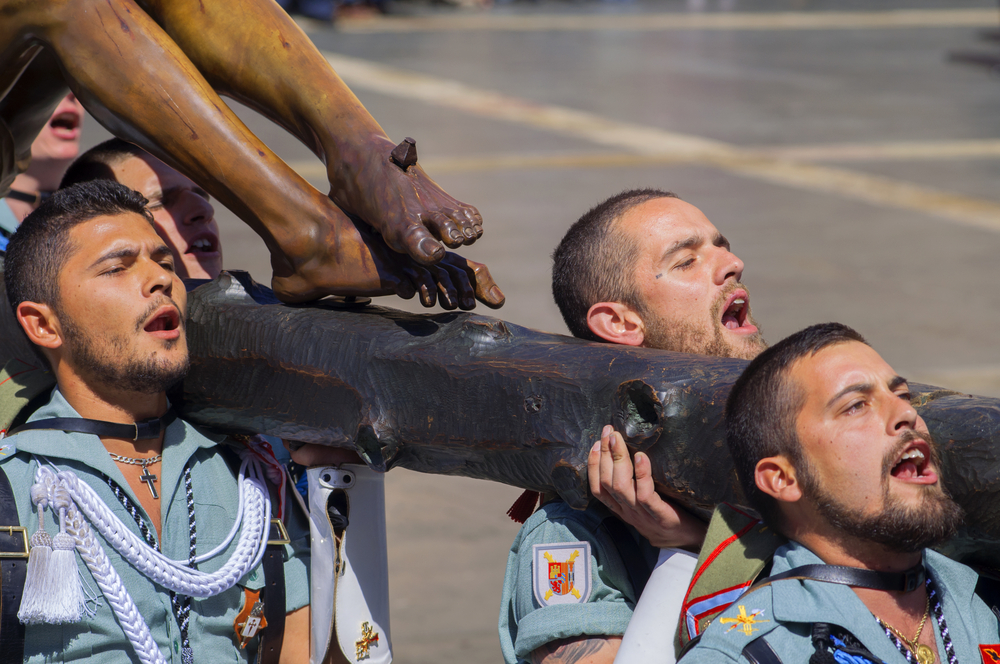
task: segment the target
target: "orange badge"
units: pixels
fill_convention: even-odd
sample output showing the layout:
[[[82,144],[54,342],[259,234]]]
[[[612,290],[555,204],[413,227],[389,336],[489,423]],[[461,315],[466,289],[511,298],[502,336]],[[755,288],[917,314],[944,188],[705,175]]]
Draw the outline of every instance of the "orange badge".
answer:
[[[979,645],[979,648],[983,664],[995,664],[1000,663],[1000,644],[992,644],[990,645]]]
[[[241,649],[245,648],[248,641],[256,635],[258,631],[267,626],[267,621],[263,614],[263,602],[259,600],[259,591],[245,589],[244,607],[234,620],[234,627],[236,634],[236,639]]]

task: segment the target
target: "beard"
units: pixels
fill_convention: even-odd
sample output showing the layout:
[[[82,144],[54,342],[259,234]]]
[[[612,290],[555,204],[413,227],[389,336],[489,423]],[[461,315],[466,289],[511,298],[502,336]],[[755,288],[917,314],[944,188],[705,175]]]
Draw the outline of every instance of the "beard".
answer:
[[[890,493],[891,470],[905,447],[914,440],[921,439],[929,443],[932,467],[940,468],[937,448],[928,434],[911,430],[903,434],[898,444],[884,456],[882,472],[882,509],[875,515],[844,505],[831,493],[821,486],[811,466],[806,461],[798,471],[804,496],[813,501],[821,515],[833,526],[850,537],[879,544],[891,551],[901,553],[914,553],[943,543],[955,535],[964,518],[963,509],[945,492],[940,483],[921,487],[920,499],[917,505],[907,505],[898,497]]]
[[[96,383],[135,393],[150,394],[162,393],[185,377],[190,365],[189,358],[185,355],[184,359],[171,363],[157,358],[155,353],[141,358],[131,346],[125,334],[104,334],[98,343],[94,336],[87,336],[75,322],[58,311],[60,317],[66,344],[69,348],[76,369],[80,374],[91,377]],[[136,322],[136,331],[141,332],[148,317],[166,302],[162,301],[150,306]],[[176,346],[178,339],[164,341],[168,351]],[[183,316],[180,323],[183,334]],[[170,298],[164,298],[171,304]]]
[[[639,312],[646,326],[644,333],[644,346],[676,352],[742,359],[752,359],[768,347],[759,326],[749,312],[746,320],[759,328],[755,333],[735,342],[726,336],[721,320],[723,308],[732,292],[741,289],[749,291],[742,283],[734,282],[720,294],[711,309],[707,327],[688,322],[682,323],[669,323],[650,311],[643,305]]]

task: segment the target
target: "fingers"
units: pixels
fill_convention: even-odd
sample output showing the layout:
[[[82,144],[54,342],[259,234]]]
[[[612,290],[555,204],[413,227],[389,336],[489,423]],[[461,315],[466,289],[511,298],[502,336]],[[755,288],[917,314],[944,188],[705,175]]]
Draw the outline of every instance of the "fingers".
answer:
[[[611,482],[611,490],[616,501],[630,505],[635,505],[635,491],[633,467],[627,447],[620,433],[613,431],[609,446],[612,461]]]
[[[354,450],[315,444],[307,444],[293,451],[289,447],[291,459],[299,464],[307,467],[319,465],[338,465],[343,463],[360,464],[364,463]]]
[[[588,482],[591,493],[596,498],[601,499],[600,469],[601,451],[601,441],[597,440],[593,445],[588,456],[587,467],[588,465]]]
[[[655,490],[650,463],[648,456],[640,452],[635,454],[635,495],[636,503],[665,528],[672,528],[681,522],[677,508],[671,503],[662,499]]]
[[[654,482],[652,476],[651,464],[647,455],[637,451],[634,460],[634,475],[636,498],[637,503],[652,512],[650,506],[654,505],[656,501],[663,502],[655,491]]]
[[[621,508],[615,500],[605,488],[605,479],[610,477],[612,466],[609,444],[612,431],[612,427],[606,425],[603,430],[601,439],[594,443],[588,456],[588,481],[592,494],[616,514],[620,514]]]

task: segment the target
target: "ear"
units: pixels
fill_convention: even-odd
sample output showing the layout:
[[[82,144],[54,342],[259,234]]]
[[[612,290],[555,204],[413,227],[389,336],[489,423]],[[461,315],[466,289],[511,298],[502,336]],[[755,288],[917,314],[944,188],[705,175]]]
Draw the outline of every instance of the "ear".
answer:
[[[587,326],[597,336],[607,341],[621,345],[640,346],[644,340],[644,327],[641,317],[630,306],[617,302],[602,302],[593,305],[589,310],[587,316]]]
[[[62,346],[63,340],[57,317],[49,305],[30,302],[22,302],[17,306],[16,317],[32,343],[44,349],[54,350]]]
[[[780,502],[795,503],[803,497],[801,486],[797,480],[794,466],[786,457],[781,455],[762,459],[755,466],[755,484],[763,492]]]

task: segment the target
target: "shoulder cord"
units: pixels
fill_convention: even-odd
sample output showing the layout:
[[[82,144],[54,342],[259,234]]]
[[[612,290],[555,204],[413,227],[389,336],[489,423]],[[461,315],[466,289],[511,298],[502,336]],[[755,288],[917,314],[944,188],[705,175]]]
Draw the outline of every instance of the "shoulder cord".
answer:
[[[947,659],[949,664],[957,664],[958,660],[943,613],[936,586],[928,574],[925,582],[933,613],[939,628]],[[879,622],[879,625],[901,653],[909,664],[914,664],[915,658],[913,654],[892,631]]]
[[[115,613],[123,630],[141,661],[148,664],[165,662],[152,637],[148,628],[103,548],[94,536],[86,520],[90,521],[110,545],[135,568],[156,583],[170,590],[194,597],[212,597],[230,588],[251,569],[259,564],[265,549],[263,545],[270,509],[270,501],[261,478],[262,471],[256,462],[245,457],[238,474],[246,509],[242,511],[243,525],[233,556],[217,571],[210,574],[187,568],[187,562],[175,562],[154,549],[125,527],[87,484],[83,482],[71,471],[56,472],[40,464],[36,472],[36,483],[31,490],[33,502],[43,508],[49,506],[66,514],[66,530],[75,540],[77,549]]]
[[[191,600],[190,595],[180,595],[170,590],[170,599],[173,612],[179,627],[181,642],[181,657],[184,664],[193,663],[193,651],[190,646],[189,631]],[[149,546],[159,551],[159,543],[154,539],[150,530],[139,511],[128,496],[112,478],[103,473],[101,475],[123,507],[134,519],[141,533]],[[184,478],[189,524],[189,566],[194,568],[196,553],[196,526],[190,464],[184,467]]]

